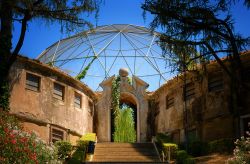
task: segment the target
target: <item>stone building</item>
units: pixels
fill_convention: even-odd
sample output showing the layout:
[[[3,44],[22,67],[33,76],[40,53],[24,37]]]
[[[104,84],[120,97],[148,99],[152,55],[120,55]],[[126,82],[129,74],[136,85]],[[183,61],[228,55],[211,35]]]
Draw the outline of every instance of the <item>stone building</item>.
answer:
[[[248,129],[248,122],[250,122],[250,91],[246,89],[250,87],[250,54],[249,53],[242,54],[241,58],[244,69],[244,82],[245,88],[241,103],[242,107],[238,107],[239,113],[238,115],[233,114],[232,107],[232,93],[230,87],[230,81],[229,77],[216,62],[212,62],[206,66],[207,71],[201,74],[200,71],[192,72],[187,73],[185,82],[182,74],[168,81],[153,93],[150,98],[157,102],[159,109],[158,108],[159,113],[156,117],[156,131],[164,133],[167,132],[171,135],[173,140],[178,143],[184,141],[185,131],[186,129],[186,134],[189,140],[196,139],[204,141],[209,141],[224,138],[234,138],[239,131],[242,137]],[[240,127],[238,129],[238,118],[239,118]],[[224,62],[228,65],[227,60],[224,58]],[[187,93],[183,93],[185,89]]]
[[[238,129],[243,136],[247,128],[247,123],[250,122],[250,90],[244,90],[243,104],[237,117],[231,112],[231,100],[230,81],[228,77],[216,62],[212,62],[206,66],[207,71],[202,73],[192,72],[187,73],[186,80],[183,79],[184,75],[180,75],[168,81],[155,91],[151,92],[146,91],[148,84],[136,76],[132,76],[132,84],[128,82],[129,75],[125,72],[121,73],[121,95],[120,102],[132,105],[135,109],[137,142],[145,142],[150,140],[152,136],[158,133],[169,133],[175,142],[179,143],[184,141],[185,132],[189,139],[199,139],[205,141],[209,141],[221,138],[231,138],[236,136]],[[88,86],[57,69],[38,61],[19,56],[17,60],[13,65],[10,72],[11,86],[10,112],[21,120],[25,130],[34,132],[41,138],[47,142],[53,142],[57,140],[67,140],[74,143],[81,135],[90,132],[96,132],[98,137],[98,142],[108,142],[112,141],[111,127],[111,86],[114,75],[103,82],[99,85],[103,88],[103,92],[94,92]],[[241,55],[244,71],[244,83],[247,89],[250,85],[250,52]],[[239,130],[237,124],[237,118],[240,118],[240,128]]]
[[[10,72],[11,85],[10,112],[18,117],[23,123],[24,130],[36,132],[35,133],[46,142],[53,142],[57,140],[68,140],[74,143],[82,134],[93,131],[94,102],[96,98],[96,94],[90,89],[87,86],[64,73],[47,65],[34,60],[19,56],[13,65]]]

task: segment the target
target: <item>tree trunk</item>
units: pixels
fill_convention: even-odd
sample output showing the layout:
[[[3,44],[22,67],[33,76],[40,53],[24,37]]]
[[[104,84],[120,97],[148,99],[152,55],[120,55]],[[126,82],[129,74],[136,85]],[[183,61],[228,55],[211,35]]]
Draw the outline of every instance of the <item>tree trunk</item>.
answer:
[[[6,110],[9,108],[9,96],[8,77],[9,69],[11,65],[10,64],[11,55],[12,41],[11,43],[12,37],[12,15],[13,17],[12,8],[13,3],[14,5],[14,0],[2,0],[1,5],[1,22],[0,41],[0,90],[0,107]]]

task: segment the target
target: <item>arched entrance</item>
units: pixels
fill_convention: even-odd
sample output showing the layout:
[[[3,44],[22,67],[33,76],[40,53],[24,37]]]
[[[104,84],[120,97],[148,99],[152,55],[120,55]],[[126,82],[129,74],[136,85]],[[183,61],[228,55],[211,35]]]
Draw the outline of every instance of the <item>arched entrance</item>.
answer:
[[[123,105],[125,105],[133,109],[134,126],[136,133],[136,142],[139,142],[139,122],[138,124],[139,118],[139,114],[138,112],[139,106],[137,102],[137,100],[133,94],[126,92],[122,92],[120,96],[120,108]],[[115,125],[111,124],[111,140],[113,143],[114,139],[112,134],[114,133],[114,126]],[[112,118],[112,114],[111,112],[111,117],[109,118],[114,119]],[[112,124],[113,121],[110,120]]]

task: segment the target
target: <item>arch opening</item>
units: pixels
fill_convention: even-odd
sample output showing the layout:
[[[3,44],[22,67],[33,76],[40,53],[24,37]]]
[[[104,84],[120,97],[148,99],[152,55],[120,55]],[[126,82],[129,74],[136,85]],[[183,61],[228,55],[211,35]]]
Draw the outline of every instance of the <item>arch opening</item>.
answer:
[[[136,133],[136,137],[134,138],[136,138],[135,142],[138,142],[138,104],[136,100],[132,94],[128,93],[121,93],[120,98],[120,109],[122,109],[122,107],[126,106],[132,109],[133,111],[134,128]],[[112,112],[111,115],[111,141],[114,142],[114,137],[113,135],[115,130],[114,127],[112,119],[114,119],[113,116]]]

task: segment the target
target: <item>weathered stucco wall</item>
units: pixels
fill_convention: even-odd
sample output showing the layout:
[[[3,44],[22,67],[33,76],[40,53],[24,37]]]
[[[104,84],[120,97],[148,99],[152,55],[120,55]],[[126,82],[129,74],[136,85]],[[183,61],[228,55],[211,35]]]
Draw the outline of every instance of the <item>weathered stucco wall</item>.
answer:
[[[49,141],[48,135],[48,131],[41,129],[46,129],[47,125],[45,124],[50,124],[58,126],[70,134],[72,132],[81,135],[93,131],[93,109],[94,93],[89,89],[85,86],[76,80],[61,72],[57,70],[52,68],[25,58],[20,57],[16,63],[12,66],[10,76],[12,80],[12,88],[10,102],[10,112],[18,116],[27,121],[36,123],[40,121],[43,125],[38,127],[34,124],[28,123],[24,123],[26,129],[35,130],[44,140]],[[40,91],[35,91],[26,88],[26,73],[30,73],[36,75],[40,77]],[[65,87],[64,94],[64,99],[60,100],[53,97],[54,82],[58,83]],[[82,96],[82,107],[80,108],[75,107],[74,101],[75,91]]]
[[[22,122],[22,124],[24,131],[28,132],[32,132],[36,134],[38,137],[47,142],[48,140],[49,142],[49,127],[41,125],[39,125],[29,122]]]
[[[194,130],[198,138],[205,141],[215,140],[221,138],[235,137],[237,130],[237,118],[233,116],[231,105],[230,79],[227,75],[216,62],[213,62],[207,66],[207,72],[199,73],[187,73],[186,84],[190,82],[194,82],[194,95],[191,99],[184,101],[184,92],[183,94],[184,86],[184,79],[181,75],[167,82],[152,94],[150,98],[159,103],[159,113],[156,117],[157,132],[166,133],[170,133],[174,139],[177,132],[180,137],[178,142],[184,142],[184,130],[186,126],[187,133]],[[239,108],[241,117],[242,117],[241,122],[245,118],[250,118],[250,106],[249,97],[250,92],[246,90],[242,98],[243,108]],[[242,62],[244,66],[245,76],[250,77],[250,54],[242,56]],[[222,88],[215,90],[209,90],[209,79],[216,80],[221,79],[222,83]],[[167,95],[174,98],[174,105],[168,108],[166,104]],[[245,85],[249,86],[250,80],[246,78]],[[243,123],[241,123],[242,128],[243,128]],[[242,133],[244,133],[241,128]]]
[[[111,142],[111,91],[113,76],[100,84],[104,92],[95,93],[85,85],[59,70],[33,60],[28,59],[23,57],[19,57],[17,62],[13,65],[10,72],[11,86],[12,87],[10,103],[11,112],[20,118],[23,122],[24,130],[33,131],[40,137],[49,143],[50,139],[50,133],[53,126],[60,128],[66,133],[66,138],[72,142],[75,143],[79,136],[88,132],[97,132],[98,142]],[[184,102],[184,95],[183,91],[184,83],[182,75],[168,81],[162,86],[154,92],[145,92],[149,85],[134,75],[132,86],[128,81],[127,75],[121,77],[121,97],[122,101],[129,101],[137,107],[137,142],[144,142],[150,140],[150,137],[160,132],[164,133],[169,132],[176,143],[184,141],[185,133],[184,129],[189,133],[194,133],[200,139],[206,141],[214,140],[220,138],[235,137],[237,129],[237,117],[233,116],[231,100],[230,84],[230,80],[226,74],[215,61],[207,65],[207,72],[191,73],[187,74],[186,84],[192,82],[194,85],[194,95],[189,99]],[[250,93],[248,89],[243,90],[242,107],[239,108],[241,135],[244,135],[244,130],[247,121],[250,121]],[[39,91],[33,91],[26,88],[26,72],[36,75],[41,78]],[[244,68],[244,75],[243,80],[246,88],[250,88],[250,54],[248,53],[241,57]],[[53,90],[54,82],[61,84],[65,89],[65,97],[63,101],[53,98]],[[218,76],[222,81],[222,87],[217,90],[213,90],[209,89],[209,81],[214,78],[218,80]],[[80,109],[74,106],[74,98],[75,92],[82,96],[82,108]],[[166,101],[166,97],[173,97],[173,105],[167,106]],[[155,106],[150,108],[149,103],[153,104]]]

